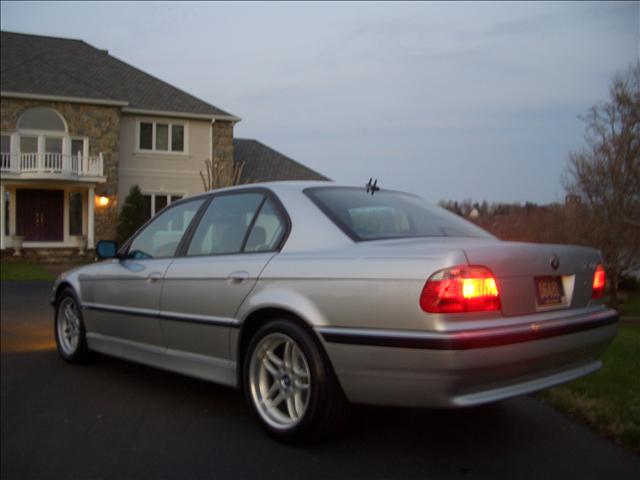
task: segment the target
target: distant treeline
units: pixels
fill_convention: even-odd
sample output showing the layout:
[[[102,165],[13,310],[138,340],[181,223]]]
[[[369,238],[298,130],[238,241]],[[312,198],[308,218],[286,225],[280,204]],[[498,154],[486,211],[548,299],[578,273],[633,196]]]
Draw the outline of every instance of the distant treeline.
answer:
[[[536,203],[527,202],[523,205],[516,203],[489,203],[485,200],[480,203],[474,202],[469,198],[461,202],[450,200],[441,200],[439,203],[440,206],[452,212],[464,217],[475,217],[491,215],[505,215],[515,211],[519,211],[523,209],[528,210],[539,208],[548,208],[548,206],[539,207]]]
[[[524,204],[514,203],[502,203],[474,202],[468,199],[461,202],[449,200],[439,202],[439,205],[469,220],[503,240],[552,243],[586,244],[585,237],[581,234],[586,227],[581,213],[582,206],[578,203],[538,205],[530,202]]]

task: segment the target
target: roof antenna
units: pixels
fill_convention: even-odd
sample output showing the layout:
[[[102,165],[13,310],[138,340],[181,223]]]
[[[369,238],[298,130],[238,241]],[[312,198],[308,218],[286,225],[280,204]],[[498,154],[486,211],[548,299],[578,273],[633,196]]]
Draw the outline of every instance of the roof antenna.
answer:
[[[377,186],[377,179],[373,180],[373,178],[370,178],[368,183],[365,185],[366,191],[366,193],[371,193],[372,197],[375,193],[375,192],[380,190],[380,187]]]

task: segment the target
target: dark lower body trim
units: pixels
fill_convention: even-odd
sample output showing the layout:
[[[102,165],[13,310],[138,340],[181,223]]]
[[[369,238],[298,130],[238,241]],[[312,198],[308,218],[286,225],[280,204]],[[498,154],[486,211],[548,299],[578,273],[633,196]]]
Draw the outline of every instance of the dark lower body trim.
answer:
[[[514,328],[494,329],[449,333],[438,333],[408,332],[344,328],[325,328],[319,329],[325,342],[332,343],[388,347],[400,348],[444,350],[465,350],[498,346],[538,340],[558,336],[581,332],[614,324],[620,319],[616,311],[609,311],[586,320],[559,324],[545,325],[541,323],[534,323],[521,327]]]

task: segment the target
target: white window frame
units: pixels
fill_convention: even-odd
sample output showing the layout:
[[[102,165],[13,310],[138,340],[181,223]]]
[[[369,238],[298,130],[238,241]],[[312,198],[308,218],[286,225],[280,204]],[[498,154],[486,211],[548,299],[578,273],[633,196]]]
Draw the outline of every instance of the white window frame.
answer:
[[[135,152],[148,154],[149,153],[163,155],[173,155],[184,156],[189,155],[188,146],[189,148],[189,122],[185,121],[170,119],[162,120],[164,119],[136,118]],[[160,150],[156,149],[156,130],[157,124],[164,124],[168,125],[168,150]],[[140,143],[141,123],[152,123],[152,149],[144,149],[140,148]],[[183,151],[171,151],[172,141],[172,126],[183,126]]]
[[[142,191],[142,196],[151,196],[151,205],[150,209],[151,213],[151,218],[155,217],[158,212],[156,212],[155,203],[156,196],[163,196],[167,197],[167,202],[166,206],[171,205],[171,196],[178,196],[182,197],[181,199],[185,198],[188,195],[187,192],[179,192],[169,191],[171,192],[163,191]]]
[[[58,138],[62,139],[62,155],[74,155],[78,152],[71,152],[71,140],[79,140],[83,142],[83,148],[82,155],[86,158],[89,154],[89,136],[69,135],[63,132],[32,130],[18,130],[14,131],[2,131],[1,135],[10,137],[10,154],[21,154],[20,139],[23,137],[33,137],[37,138],[38,146],[36,153],[41,154],[47,153],[45,147],[45,138]]]

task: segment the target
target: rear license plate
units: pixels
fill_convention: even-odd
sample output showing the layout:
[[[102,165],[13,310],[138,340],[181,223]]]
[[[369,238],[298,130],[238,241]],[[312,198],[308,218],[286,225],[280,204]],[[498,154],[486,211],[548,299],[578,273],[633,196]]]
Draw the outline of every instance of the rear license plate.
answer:
[[[563,289],[562,278],[558,276],[547,276],[543,277],[536,277],[535,279],[537,303],[539,307],[544,307],[562,305],[564,302],[564,293]]]

